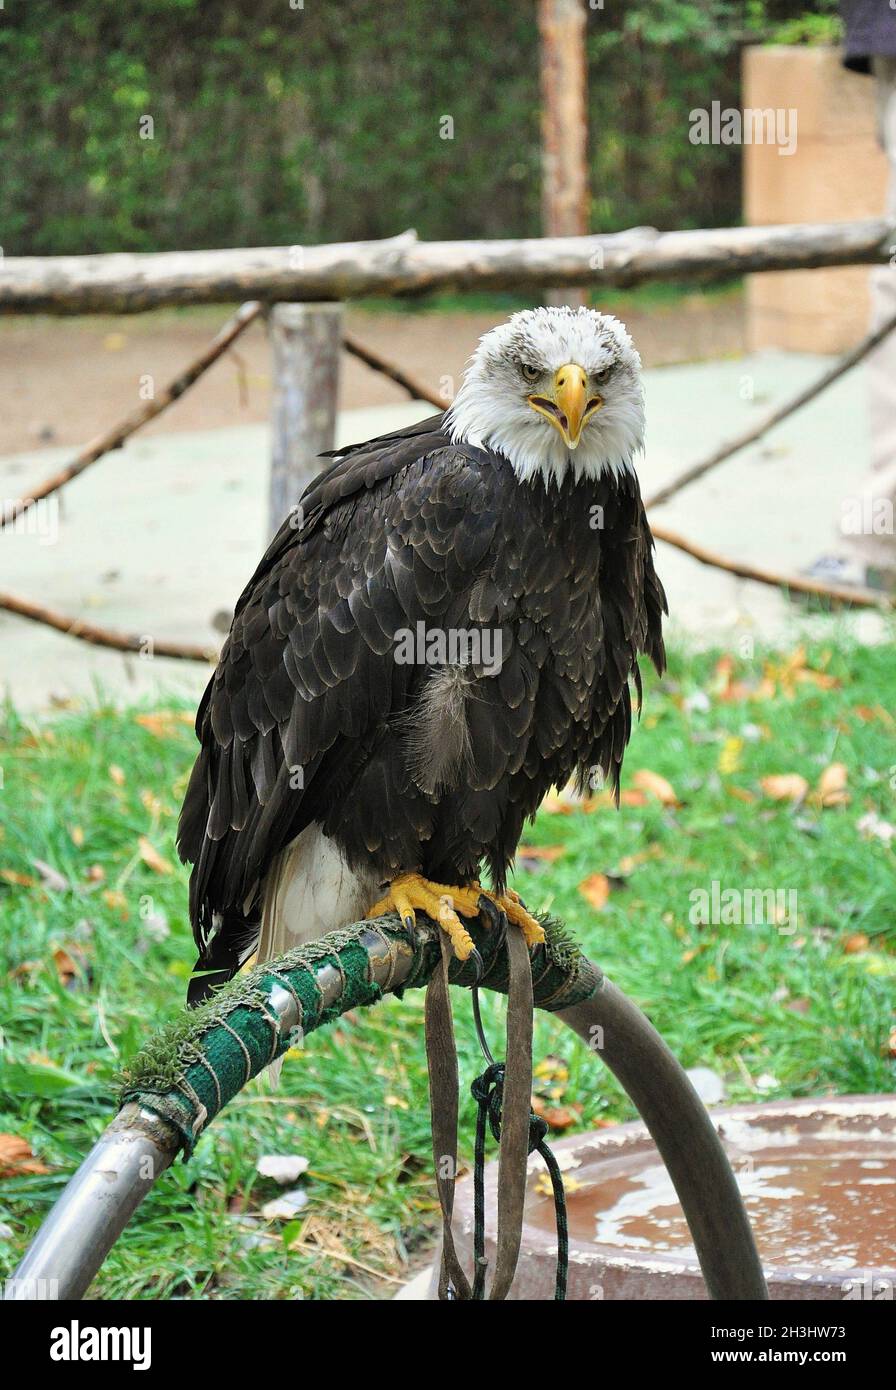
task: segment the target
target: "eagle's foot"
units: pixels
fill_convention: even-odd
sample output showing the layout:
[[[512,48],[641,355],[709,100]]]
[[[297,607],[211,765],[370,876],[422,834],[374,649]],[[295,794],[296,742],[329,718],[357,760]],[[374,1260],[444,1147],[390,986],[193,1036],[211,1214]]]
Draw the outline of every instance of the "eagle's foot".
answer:
[[[537,919],[529,913],[514,890],[508,889],[502,894],[497,894],[481,889],[482,895],[490,899],[507,917],[508,922],[519,928],[522,932],[528,948],[543,944],[546,939],[544,929]]]
[[[480,912],[478,886],[464,887],[434,883],[415,873],[402,875],[391,882],[387,894],[370,908],[366,917],[371,918],[393,911],[398,913],[409,932],[413,932],[416,920],[415,913],[418,909],[438,923],[448,937],[455,955],[460,961],[466,961],[475,950],[473,940],[460,919],[460,915],[476,918]]]

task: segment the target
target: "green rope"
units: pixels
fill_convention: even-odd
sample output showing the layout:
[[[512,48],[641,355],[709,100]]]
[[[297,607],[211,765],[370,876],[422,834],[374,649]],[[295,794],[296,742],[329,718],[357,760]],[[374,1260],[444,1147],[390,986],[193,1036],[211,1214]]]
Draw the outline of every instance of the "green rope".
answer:
[[[196,1009],[186,1012],[149,1040],[121,1074],[120,1103],[135,1102],[170,1121],[181,1135],[185,1158],[189,1158],[201,1133],[243,1086],[299,1041],[291,1029],[284,1029],[270,1002],[276,987],[289,991],[298,1006],[301,1038],[349,1010],[378,1002],[383,991],[371,977],[371,960],[362,940],[372,931],[397,943],[408,940],[398,916],[391,915],[331,934],[245,972]],[[549,1010],[565,1008],[590,996],[601,981],[598,973],[581,953],[560,923],[545,917],[546,942],[531,953],[536,1005]],[[395,994],[426,985],[440,957],[437,927],[427,930],[421,917],[409,976]],[[484,964],[483,986],[503,992],[507,986],[506,955],[497,936],[479,925],[471,929]],[[326,1008],[314,975],[326,963],[342,978],[338,1001]],[[453,983],[470,986],[476,981],[470,963],[455,962],[449,975]]]

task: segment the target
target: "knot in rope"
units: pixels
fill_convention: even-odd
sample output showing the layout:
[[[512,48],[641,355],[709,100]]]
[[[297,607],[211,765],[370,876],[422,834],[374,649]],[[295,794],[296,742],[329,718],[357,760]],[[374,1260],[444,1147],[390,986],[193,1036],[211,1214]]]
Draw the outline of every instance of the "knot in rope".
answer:
[[[471,1093],[479,1108],[476,1135],[474,1166],[474,1244],[475,1272],[472,1296],[475,1300],[484,1299],[485,1263],[485,1212],[484,1189],[485,1139],[486,1120],[495,1141],[500,1143],[504,1093],[505,1063],[493,1061],[471,1084]],[[529,1110],[528,1153],[538,1152],[547,1166],[552,1187],[558,1242],[558,1255],[554,1297],[557,1302],[565,1300],[568,1268],[568,1225],[562,1175],[557,1160],[545,1141],[549,1128],[545,1120]]]
[[[492,1063],[481,1075],[475,1078],[471,1085],[471,1094],[481,1109],[484,1109],[492,1136],[496,1142],[500,1141],[505,1071],[505,1063]],[[548,1125],[544,1119],[530,1112],[528,1149],[529,1155],[539,1150],[548,1133]]]

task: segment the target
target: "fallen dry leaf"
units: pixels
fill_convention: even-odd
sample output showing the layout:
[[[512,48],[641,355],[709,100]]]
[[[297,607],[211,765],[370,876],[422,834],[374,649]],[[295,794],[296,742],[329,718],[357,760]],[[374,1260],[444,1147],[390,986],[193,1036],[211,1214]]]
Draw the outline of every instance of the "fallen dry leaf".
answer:
[[[620,804],[625,806],[640,807],[644,806],[648,804],[648,798],[644,791],[630,788],[626,788],[620,792]]]
[[[169,875],[173,872],[173,865],[162,856],[145,836],[140,836],[138,844],[140,857],[146,865],[159,874]]]
[[[723,656],[716,665],[714,688],[718,700],[723,703],[731,703],[747,701],[766,701],[772,699],[776,693],[775,682],[767,672],[757,681],[748,682],[734,679],[735,662],[731,656]]]
[[[0,877],[8,883],[13,885],[32,888],[37,886],[36,880],[27,875],[11,869],[0,869]]]
[[[0,1177],[17,1176],[23,1174],[46,1174],[51,1170],[36,1157],[27,1141],[17,1136],[4,1133],[0,1135]]]
[[[844,939],[842,947],[845,954],[861,954],[868,950],[870,943],[869,937],[863,933],[860,932],[851,934]]]
[[[755,693],[753,689],[744,682],[734,679],[735,662],[729,654],[720,658],[715,669],[715,688],[718,700],[727,703],[741,701],[751,698]]]
[[[781,662],[767,662],[765,666],[765,676],[784,694],[791,698],[795,693],[795,686],[800,683],[811,683],[825,689],[840,687],[840,682],[837,678],[806,666],[806,656],[804,647],[800,646]]]
[[[135,722],[158,737],[169,737],[177,724],[193,725],[195,717],[188,711],[162,710],[135,715]]]
[[[569,1128],[578,1122],[582,1111],[582,1106],[577,1104],[561,1107],[548,1105],[541,1097],[533,1096],[531,1103],[533,1112],[543,1120],[551,1130],[559,1132]]]
[[[108,769],[109,775],[111,779],[115,784],[120,786],[124,784],[125,780],[125,773],[121,767],[113,764]]]
[[[162,738],[170,735],[173,725],[173,717],[171,712],[165,711],[154,713],[146,713],[135,716],[136,723],[156,736]]]
[[[606,905],[610,892],[610,882],[606,875],[601,873],[596,873],[591,875],[579,884],[579,891],[595,909],[600,910]]]
[[[569,1078],[569,1068],[564,1058],[549,1054],[534,1065],[532,1075],[542,1081],[566,1082]]]
[[[633,787],[649,796],[652,796],[664,805],[678,805],[678,799],[670,782],[662,776],[647,769],[640,769],[633,774],[632,781]]]
[[[10,973],[9,978],[13,980],[22,978],[26,978],[41,971],[44,967],[42,962],[35,960],[26,960],[19,963]]]
[[[740,702],[752,698],[755,694],[755,687],[751,687],[742,681],[731,681],[719,692],[718,697],[721,702],[726,703]]]
[[[733,657],[729,654],[723,654],[718,660],[716,664],[714,674],[721,681],[727,680],[733,673],[735,664]]]
[[[53,959],[60,981],[67,986],[78,975],[78,967],[73,957],[64,948],[58,947],[53,952]]]
[[[896,727],[896,719],[880,705],[872,706],[860,705],[855,708],[855,713],[859,718],[865,722],[869,722],[877,720],[886,724],[890,727]]]
[[[809,789],[809,784],[804,777],[796,773],[790,773],[769,776],[762,778],[760,784],[764,792],[773,800],[798,802],[804,799]]]
[[[536,1193],[549,1197],[553,1197],[553,1185],[549,1172],[539,1172],[536,1178],[534,1186]],[[579,1191],[585,1184],[580,1180],[571,1175],[565,1174],[563,1179],[564,1187],[567,1196]]]
[[[143,806],[154,818],[158,818],[164,813],[165,809],[164,805],[160,798],[154,793],[148,789],[143,789],[140,793],[140,799]]]
[[[802,668],[795,673],[795,679],[801,683],[810,683],[825,689],[840,688],[841,682],[838,678],[809,668]]]
[[[554,862],[566,853],[566,847],[562,845],[538,846],[519,844],[517,851],[518,856],[524,858]]]
[[[846,788],[848,774],[846,764],[840,762],[832,764],[823,771],[818,782],[818,797],[822,806],[827,807],[845,804],[849,801],[849,794]]]
[[[85,838],[83,829],[79,826],[73,826],[70,831],[70,837],[75,846],[79,848],[83,846]]]

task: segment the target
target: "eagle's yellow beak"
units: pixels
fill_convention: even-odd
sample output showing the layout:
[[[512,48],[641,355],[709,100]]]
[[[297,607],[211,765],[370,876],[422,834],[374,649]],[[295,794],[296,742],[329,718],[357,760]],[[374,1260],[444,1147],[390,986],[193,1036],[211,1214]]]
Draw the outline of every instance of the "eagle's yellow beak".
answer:
[[[532,395],[527,398],[531,407],[546,417],[558,430],[567,446],[572,450],[577,447],[584,424],[604,404],[603,397],[596,395],[589,399],[587,392],[587,375],[583,368],[575,363],[568,363],[557,370],[554,377],[552,397]]]

